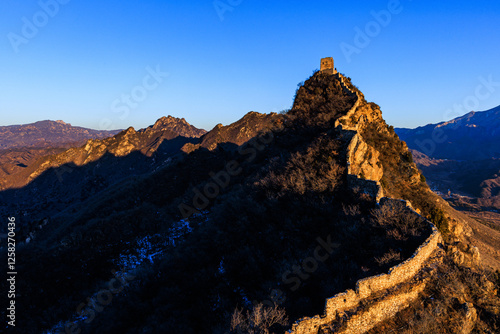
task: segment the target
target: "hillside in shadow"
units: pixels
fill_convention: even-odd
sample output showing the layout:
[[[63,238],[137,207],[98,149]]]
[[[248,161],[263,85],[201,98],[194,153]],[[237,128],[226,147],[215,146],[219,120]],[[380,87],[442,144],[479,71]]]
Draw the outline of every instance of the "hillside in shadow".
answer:
[[[239,121],[227,126],[219,125],[199,139],[176,138],[163,141],[150,156],[139,150],[119,156],[107,154],[83,166],[65,165],[44,172],[24,188],[1,192],[2,197],[11,205],[24,201],[17,209],[20,223],[26,226],[30,241],[18,246],[19,291],[23,293],[18,298],[20,333],[80,331],[86,333],[230,333],[233,313],[254,311],[258,305],[277,307],[287,316],[266,328],[272,333],[283,332],[298,318],[320,314],[324,309],[325,299],[354,286],[358,279],[382,273],[411,256],[431,232],[427,218],[433,221],[444,234],[452,226],[417,169],[406,146],[383,120],[378,106],[365,101],[361,92],[344,76],[317,72],[298,89],[293,108],[286,114],[248,114]],[[361,174],[373,170],[387,195],[411,201],[422,216],[416,215],[402,202],[389,207],[378,203],[375,195],[362,186],[354,187],[347,171],[359,167]],[[353,158],[349,155],[353,131],[344,129],[355,125],[367,141]],[[108,284],[118,280],[125,285],[119,292]],[[339,127],[338,120],[347,116],[348,120]],[[462,241],[454,238],[456,248]],[[1,293],[7,288],[4,281]],[[119,151],[125,146],[117,144]]]

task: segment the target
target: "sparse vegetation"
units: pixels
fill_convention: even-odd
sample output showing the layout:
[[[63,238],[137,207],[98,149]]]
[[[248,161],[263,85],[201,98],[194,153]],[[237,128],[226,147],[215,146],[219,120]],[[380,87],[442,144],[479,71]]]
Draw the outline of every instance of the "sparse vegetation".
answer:
[[[411,334],[418,333],[461,333],[464,328],[470,327],[473,333],[498,333],[500,329],[500,323],[497,315],[500,311],[500,299],[497,295],[498,285],[497,274],[460,267],[445,258],[444,262],[437,267],[437,271],[425,290],[421,298],[407,309],[401,312],[394,318],[379,325],[367,334],[381,334],[397,328],[399,333]],[[468,314],[477,314],[477,319],[465,317]]]
[[[409,200],[415,208],[419,209],[423,215],[434,223],[444,235],[448,234],[448,221],[442,209],[435,204],[438,196],[431,192],[426,184],[421,181],[425,179],[412,160],[411,153],[407,151],[405,146],[394,132],[388,131],[386,123],[369,123],[366,127],[362,129],[363,136],[368,143],[382,153],[379,158],[383,168],[384,174],[381,182],[385,194],[391,197]],[[372,108],[380,109],[375,104]]]
[[[410,236],[417,236],[422,234],[422,231],[428,230],[428,226],[424,219],[409,213],[410,208],[407,208],[403,202],[389,202],[391,203],[386,203],[375,210],[373,210],[374,224],[386,232],[387,236],[396,240],[405,240]]]
[[[262,304],[258,304],[250,311],[245,314],[240,309],[235,309],[231,319],[231,331],[236,334],[270,334],[273,327],[288,325],[288,318],[284,309],[280,308],[276,304],[272,307],[267,307]]]
[[[397,252],[390,248],[389,252],[385,253],[382,257],[376,257],[375,260],[379,266],[383,266],[395,263],[401,261],[401,253]]]
[[[264,333],[281,332],[297,318],[323,313],[325,299],[354,286],[356,280],[384,272],[399,262],[406,260],[429,235],[430,229],[424,220],[409,214],[409,209],[401,202],[376,205],[368,194],[352,192],[347,182],[345,140],[332,125],[352,107],[355,99],[331,76],[316,73],[300,87],[292,110],[282,114],[269,116],[252,113],[232,127],[218,127],[193,146],[189,153],[179,153],[155,171],[130,178],[117,184],[109,184],[97,176],[88,177],[87,187],[78,193],[81,201],[54,216],[31,243],[19,248],[18,257],[25,259],[18,267],[24,278],[19,287],[24,294],[20,301],[30,312],[18,320],[40,332],[74,316],[78,305],[108,280],[118,258],[140,239],[151,236],[166,240],[180,226],[186,226],[186,232],[153,261],[145,263],[134,273],[137,277],[125,295],[116,296],[113,303],[120,306],[105,308],[82,332],[100,332],[225,333],[229,330],[239,333]],[[446,216],[436,206],[404,146],[384,123],[375,121],[362,130],[364,138],[381,153],[380,162],[384,170],[382,184],[387,195],[408,200],[443,231],[447,229]],[[231,176],[217,194],[208,198],[198,212],[185,220],[178,211],[179,204],[203,201],[197,190],[209,187],[217,171],[224,170],[230,161],[237,163],[241,171]],[[256,129],[275,131],[270,141],[264,142]],[[253,149],[252,157],[237,152],[241,143],[240,152]],[[242,128],[253,130],[240,136]]]

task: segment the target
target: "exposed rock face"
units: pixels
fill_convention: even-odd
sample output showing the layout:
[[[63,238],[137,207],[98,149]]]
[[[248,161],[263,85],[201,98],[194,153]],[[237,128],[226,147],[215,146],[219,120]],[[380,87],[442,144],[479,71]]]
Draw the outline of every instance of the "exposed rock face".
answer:
[[[449,246],[448,250],[451,255],[453,260],[457,265],[467,267],[475,268],[481,265],[481,257],[479,251],[477,247],[466,244],[458,244]]]
[[[190,124],[183,118],[176,118],[169,115],[169,116],[158,119],[153,126],[147,128],[144,131],[149,133],[161,131],[172,131],[179,134],[181,136],[188,138],[198,138],[207,133],[207,131],[203,129],[199,129],[195,127]]]
[[[76,166],[82,166],[101,159],[104,155],[109,154],[118,158],[127,156],[136,151],[146,156],[151,157],[165,140],[170,140],[177,137],[188,138],[197,138],[207,131],[195,128],[183,119],[174,118],[170,116],[161,118],[151,127],[137,131],[132,127],[106,139],[90,139],[83,146],[70,148],[60,153],[42,158],[16,173],[10,175],[3,180],[2,188],[3,190],[11,188],[20,187],[32,181],[51,168],[56,168],[66,164],[73,164]]]
[[[348,158],[349,174],[353,174],[359,176],[364,179],[376,181],[380,181],[383,175],[383,169],[379,162],[379,157],[380,153],[366,143],[358,133],[356,133],[351,140],[348,149]]]
[[[466,315],[462,326],[461,334],[468,334],[472,332],[474,328],[475,324],[477,320],[477,312],[473,304],[471,303],[464,303],[464,307],[466,311]]]
[[[212,130],[202,137],[201,143],[197,145],[188,144],[182,149],[186,152],[191,152],[199,148],[205,148],[209,150],[214,150],[218,145],[222,144],[221,147],[229,148],[241,145],[253,138],[259,133],[268,131],[281,123],[283,120],[283,116],[276,113],[264,114],[256,112],[249,112],[240,120],[227,126],[220,124],[216,125]]]

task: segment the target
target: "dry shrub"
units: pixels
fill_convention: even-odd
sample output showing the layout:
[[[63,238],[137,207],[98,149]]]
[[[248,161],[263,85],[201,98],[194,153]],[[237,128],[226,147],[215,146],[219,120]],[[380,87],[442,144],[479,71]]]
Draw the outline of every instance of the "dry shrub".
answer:
[[[268,307],[258,303],[251,312],[249,311],[245,314],[240,309],[235,309],[231,319],[231,332],[239,334],[269,334],[272,327],[276,325],[284,326],[288,325],[288,318],[284,309],[280,308],[276,304],[272,307]]]
[[[372,211],[373,220],[373,224],[378,227],[385,229],[388,237],[390,237],[396,240],[407,240],[409,236],[419,236],[422,230],[424,230],[426,226],[424,219],[410,211],[403,201],[386,201],[378,208]]]
[[[341,177],[346,169],[337,162],[339,145],[338,141],[332,139],[327,137],[318,138],[305,152],[297,152],[293,154],[291,158],[284,167],[277,170],[271,170],[266,177],[257,182],[257,184],[268,190],[268,194],[273,194],[273,196],[280,197],[288,192],[303,195],[307,192],[314,192],[318,193],[333,192],[341,181]]]
[[[392,249],[390,249],[390,251],[386,253],[381,257],[376,257],[375,260],[378,265],[381,266],[401,261],[401,253],[397,252]]]

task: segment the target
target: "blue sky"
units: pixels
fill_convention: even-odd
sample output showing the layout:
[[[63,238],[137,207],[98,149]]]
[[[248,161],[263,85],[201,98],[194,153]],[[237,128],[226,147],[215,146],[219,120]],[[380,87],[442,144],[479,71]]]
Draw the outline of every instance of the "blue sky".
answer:
[[[298,83],[308,78],[319,65],[321,57],[332,56],[339,71],[352,78],[368,100],[380,104],[387,123],[401,127],[412,127],[449,119],[471,110],[485,110],[500,105],[500,3],[496,1],[437,1],[415,0],[326,1],[194,0],[190,1],[144,0],[119,1],[71,0],[3,0],[0,4],[0,125],[21,124],[47,119],[62,120],[76,125],[94,128],[144,128],[163,115],[182,117],[196,126],[211,130],[217,123],[230,124],[250,111],[276,112],[290,107]]]

